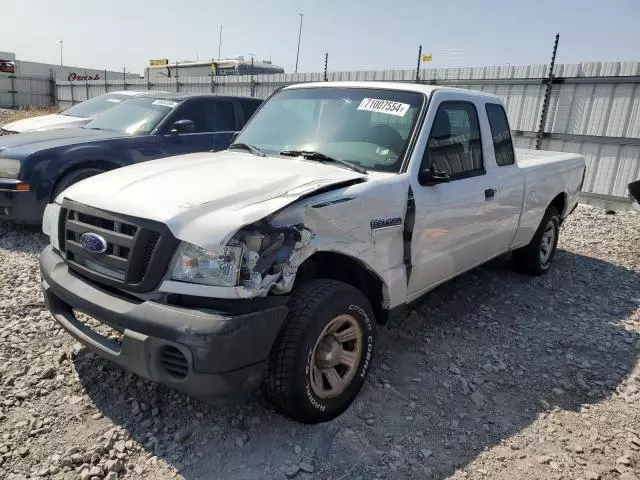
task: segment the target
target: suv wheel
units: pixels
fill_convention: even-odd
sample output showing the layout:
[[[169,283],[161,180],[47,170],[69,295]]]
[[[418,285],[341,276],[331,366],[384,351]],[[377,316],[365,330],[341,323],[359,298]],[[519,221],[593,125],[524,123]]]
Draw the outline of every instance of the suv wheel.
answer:
[[[289,313],[272,349],[262,388],[266,397],[280,413],[305,423],[319,423],[335,418],[347,409],[359,392],[371,366],[375,343],[375,321],[372,309],[364,294],[352,286],[335,280],[317,279],[303,284],[293,292],[289,302]]]

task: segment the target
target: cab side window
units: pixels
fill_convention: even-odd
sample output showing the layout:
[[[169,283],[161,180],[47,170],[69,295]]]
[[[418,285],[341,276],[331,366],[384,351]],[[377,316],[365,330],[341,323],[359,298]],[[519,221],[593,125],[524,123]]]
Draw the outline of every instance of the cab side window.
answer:
[[[421,170],[426,170],[433,167],[438,171],[448,174],[452,180],[467,178],[485,173],[483,161],[480,131],[477,111],[473,103],[462,101],[445,101],[440,104],[436,113],[421,165]]]
[[[515,164],[515,158],[510,129],[505,110],[501,105],[497,104],[487,103],[485,107],[491,131],[496,161],[499,166],[506,166]]]

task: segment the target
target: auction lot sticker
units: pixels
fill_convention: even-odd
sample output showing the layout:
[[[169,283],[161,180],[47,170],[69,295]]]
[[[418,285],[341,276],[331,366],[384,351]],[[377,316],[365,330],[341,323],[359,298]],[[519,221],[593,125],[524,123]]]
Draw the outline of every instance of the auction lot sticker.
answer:
[[[411,106],[409,104],[380,99],[368,98],[364,98],[357,109],[360,110],[383,113],[403,117]]]
[[[151,103],[154,105],[165,106],[171,108],[173,108],[178,105],[178,102],[171,101],[167,100],[155,100]]]

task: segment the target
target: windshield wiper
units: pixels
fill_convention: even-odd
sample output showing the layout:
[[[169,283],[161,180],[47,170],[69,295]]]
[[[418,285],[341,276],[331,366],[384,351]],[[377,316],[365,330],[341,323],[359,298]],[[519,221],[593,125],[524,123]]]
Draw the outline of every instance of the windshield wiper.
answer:
[[[334,163],[359,173],[366,174],[367,170],[360,166],[343,160],[330,157],[320,152],[304,150],[287,150],[279,152],[281,156],[301,157],[308,160],[317,161],[324,163]]]
[[[256,147],[252,145],[240,142],[239,143],[235,143],[231,144],[228,148],[228,150],[240,149],[249,151],[251,153],[257,156],[263,157],[267,156],[266,155],[263,151]]]

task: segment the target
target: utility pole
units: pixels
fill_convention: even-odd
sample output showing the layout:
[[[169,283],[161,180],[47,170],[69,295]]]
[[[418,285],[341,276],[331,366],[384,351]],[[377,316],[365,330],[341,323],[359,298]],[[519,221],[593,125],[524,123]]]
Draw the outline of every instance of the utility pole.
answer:
[[[63,64],[63,58],[62,53],[63,41],[61,40],[59,41],[60,51],[60,66],[64,65]]]
[[[298,41],[296,58],[295,69],[295,73],[299,72],[298,71],[299,52],[300,50],[301,35],[303,19],[303,14],[299,13],[298,15],[300,16],[299,33]]]
[[[324,75],[323,77],[324,81],[328,81],[328,72],[327,74],[328,66],[328,53],[325,53],[324,64]]]
[[[221,57],[221,53],[222,35],[222,25],[220,25],[219,36],[219,40],[218,57],[218,61]]]
[[[254,72],[254,55],[251,55],[251,70],[250,85],[250,89],[251,97],[255,97],[255,91]]]
[[[535,149],[540,150],[542,146],[542,141],[544,137],[552,89],[554,77],[554,70],[555,62],[559,40],[559,33],[556,33],[551,59],[551,62],[549,66],[548,78],[546,80],[546,86],[540,118],[539,128],[536,137]]]
[[[419,47],[417,64],[416,71],[416,80],[415,78],[416,83],[420,83],[420,68],[422,56],[422,46],[420,45]]]

